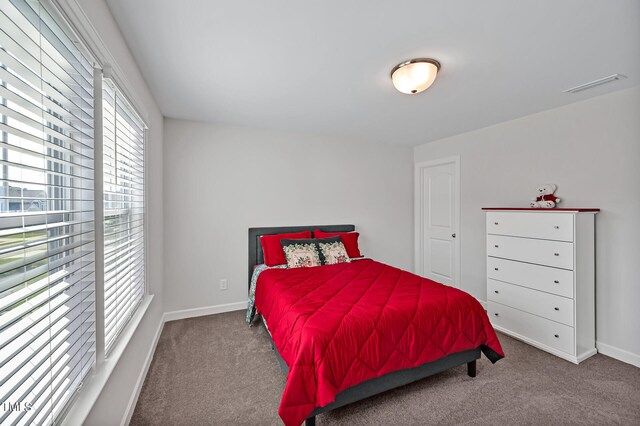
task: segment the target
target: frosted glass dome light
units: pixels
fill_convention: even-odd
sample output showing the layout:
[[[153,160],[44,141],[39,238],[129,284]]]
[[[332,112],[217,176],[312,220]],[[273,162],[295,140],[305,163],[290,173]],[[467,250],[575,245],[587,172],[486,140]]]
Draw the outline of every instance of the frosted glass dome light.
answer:
[[[391,77],[394,85],[397,90],[403,93],[410,94],[414,94],[422,92],[431,86],[435,80],[440,67],[440,63],[433,59],[422,58],[418,59],[413,59],[396,65],[391,72]]]

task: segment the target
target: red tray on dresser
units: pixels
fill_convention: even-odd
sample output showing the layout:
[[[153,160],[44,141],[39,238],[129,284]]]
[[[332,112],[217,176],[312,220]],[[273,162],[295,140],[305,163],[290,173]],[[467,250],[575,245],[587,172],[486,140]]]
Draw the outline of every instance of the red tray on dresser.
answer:
[[[598,208],[553,208],[549,209],[541,208],[522,208],[500,207],[486,207],[481,210],[493,210],[516,211],[536,211],[545,212],[561,211],[568,212],[566,211],[585,212],[598,212],[601,210]]]

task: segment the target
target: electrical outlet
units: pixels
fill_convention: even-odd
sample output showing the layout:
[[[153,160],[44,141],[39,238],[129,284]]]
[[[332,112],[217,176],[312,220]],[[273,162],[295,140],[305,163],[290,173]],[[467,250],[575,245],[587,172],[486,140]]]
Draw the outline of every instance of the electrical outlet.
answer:
[[[219,284],[220,290],[227,290],[228,288],[228,283],[227,279],[221,279]]]

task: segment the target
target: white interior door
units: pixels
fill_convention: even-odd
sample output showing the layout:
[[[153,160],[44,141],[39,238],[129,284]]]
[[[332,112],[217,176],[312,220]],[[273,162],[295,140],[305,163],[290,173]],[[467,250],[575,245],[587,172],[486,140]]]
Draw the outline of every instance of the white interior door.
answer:
[[[459,237],[459,211],[460,207],[459,192],[459,157],[452,157],[440,160],[418,163],[415,167],[415,205],[416,253],[415,266],[417,274],[441,283],[459,288],[460,250]]]

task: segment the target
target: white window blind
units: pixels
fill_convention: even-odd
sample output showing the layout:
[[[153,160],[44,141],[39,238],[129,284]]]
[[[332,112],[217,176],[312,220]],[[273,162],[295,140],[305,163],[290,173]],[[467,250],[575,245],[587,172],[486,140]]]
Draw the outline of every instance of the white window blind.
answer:
[[[130,106],[116,86],[107,78],[103,84],[103,92],[104,206],[104,280],[105,302],[105,346],[108,353],[119,333],[135,311],[143,297],[145,289],[144,220],[144,123]]]
[[[93,117],[93,64],[77,46],[71,32],[36,0],[0,0],[0,404],[0,424],[51,424],[61,412],[95,362],[95,347],[93,169],[94,162]]]

